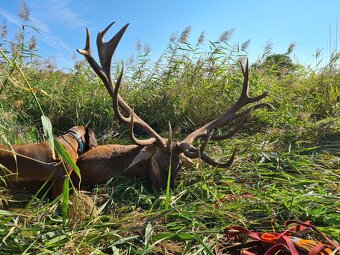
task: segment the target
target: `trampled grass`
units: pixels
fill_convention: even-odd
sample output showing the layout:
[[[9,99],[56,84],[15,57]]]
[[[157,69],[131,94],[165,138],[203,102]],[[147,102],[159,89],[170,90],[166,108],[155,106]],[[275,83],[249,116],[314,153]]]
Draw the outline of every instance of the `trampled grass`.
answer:
[[[0,233],[2,240],[0,247],[2,254],[17,254],[21,253],[40,254],[162,254],[213,254],[214,247],[224,227],[237,224],[261,231],[280,231],[284,221],[289,219],[310,220],[325,233],[338,240],[340,222],[339,205],[339,192],[340,160],[338,147],[333,147],[330,153],[327,142],[313,147],[289,145],[285,148],[282,144],[277,147],[278,137],[269,137],[265,133],[225,142],[219,146],[223,148],[229,143],[236,144],[241,148],[248,148],[239,154],[237,160],[231,169],[223,170],[206,166],[200,167],[198,162],[195,168],[181,170],[175,189],[171,192],[169,209],[165,210],[166,194],[156,194],[142,182],[118,176],[107,184],[94,189],[88,194],[97,206],[97,214],[90,218],[91,206],[82,202],[76,213],[69,215],[68,224],[64,225],[62,221],[61,202],[35,199],[27,209],[18,209],[27,204],[29,196],[22,200],[18,195],[10,194],[12,201],[8,202],[0,212],[1,229]],[[225,153],[221,151],[214,154],[219,157]],[[280,133],[280,137],[285,137],[285,133]],[[74,198],[83,201],[81,196]],[[78,215],[85,212],[85,216]]]
[[[340,77],[335,53],[327,66],[313,69],[290,62],[291,47],[285,54],[275,54],[268,52],[251,67],[250,74],[251,94],[258,95],[267,90],[271,93],[266,100],[275,106],[276,111],[260,111],[254,114],[234,138],[207,146],[207,152],[212,156],[223,161],[237,148],[236,161],[230,169],[217,169],[196,160],[193,168],[181,169],[174,189],[166,193],[156,193],[144,181],[118,176],[106,184],[90,189],[88,193],[73,193],[68,200],[69,208],[65,211],[65,203],[44,196],[44,189],[37,197],[25,191],[15,191],[10,187],[0,186],[0,254],[214,254],[214,248],[223,231],[224,227],[237,224],[258,231],[281,231],[284,220],[309,220],[327,235],[340,241],[340,148],[339,89]],[[246,45],[232,48],[227,41],[218,40],[204,43],[201,37],[197,44],[192,44],[185,40],[172,40],[158,62],[149,59],[149,49],[138,49],[137,58],[125,63],[126,74],[122,95],[147,122],[156,124],[159,129],[166,130],[170,119],[174,132],[174,136],[178,139],[225,111],[240,93],[242,76],[236,60],[246,54]],[[103,87],[84,62],[75,63],[75,69],[67,73],[42,65],[34,54],[28,57],[29,49],[21,46],[21,52],[2,49],[3,56],[0,63],[0,143],[21,143],[41,141],[42,137],[41,112],[51,119],[55,135],[75,125],[89,124],[93,127],[101,143],[127,143],[126,127],[114,122],[110,99]],[[114,64],[113,76],[117,75],[121,63]]]

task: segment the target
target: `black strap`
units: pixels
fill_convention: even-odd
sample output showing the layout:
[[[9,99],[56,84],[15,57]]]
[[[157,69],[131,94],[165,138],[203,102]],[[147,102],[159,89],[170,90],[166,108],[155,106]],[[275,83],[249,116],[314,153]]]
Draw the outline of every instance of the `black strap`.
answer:
[[[75,131],[71,130],[69,130],[65,133],[68,134],[69,134],[73,136],[77,141],[78,145],[78,149],[77,151],[80,156],[83,153],[84,149],[84,142],[83,144],[82,139]]]

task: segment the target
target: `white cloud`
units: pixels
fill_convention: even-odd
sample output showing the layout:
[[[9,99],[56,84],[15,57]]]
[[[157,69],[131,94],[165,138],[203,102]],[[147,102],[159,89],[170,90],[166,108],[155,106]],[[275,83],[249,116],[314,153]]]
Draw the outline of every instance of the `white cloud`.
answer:
[[[31,14],[30,19],[30,21],[33,27],[38,29],[43,32],[49,32],[50,30],[47,24],[42,22],[42,21],[36,18],[34,14]]]
[[[19,17],[4,9],[0,7],[0,15],[3,16],[4,19],[10,23],[12,23],[18,26],[19,26],[23,23],[22,22]]]
[[[47,0],[43,1],[39,0],[31,0],[27,3],[30,10],[30,17],[27,23],[28,24],[41,32],[35,35],[38,41],[38,45],[40,45],[38,53],[46,57],[53,55],[53,56],[57,56],[57,62],[58,64],[70,66],[71,60],[71,56],[74,50],[61,36],[55,29],[68,29],[73,30],[77,28],[86,26],[86,21],[79,17],[79,15],[72,9],[71,0]],[[7,22],[15,26],[20,26],[24,23],[17,15],[17,14],[0,7],[0,18],[3,18]],[[75,6],[80,3],[74,3]]]
[[[45,44],[54,49],[60,50],[61,49],[68,50],[66,51],[72,52],[74,51],[67,43],[63,41],[60,37],[54,36],[48,33],[44,33],[39,36],[39,38],[41,38]]]
[[[66,27],[73,28],[83,27],[86,26],[86,21],[79,16],[71,7],[71,2],[68,0],[49,0],[45,1],[33,1],[29,4],[32,8],[32,12],[41,20],[51,23],[60,23],[66,25]]]
[[[37,29],[42,33],[36,34],[36,38],[37,37],[39,42],[41,42],[49,47],[59,51],[60,50],[66,50],[67,54],[71,54],[74,50],[61,38],[52,34],[49,27],[46,22],[45,22],[41,20],[35,16],[36,12],[35,8],[31,10],[30,18],[28,24],[36,29]],[[18,16],[0,7],[0,17],[2,16],[6,21],[17,26],[22,26],[23,22]]]
[[[23,21],[16,15],[0,7],[0,15],[8,22],[13,24],[17,26],[21,26],[23,23]],[[44,32],[49,32],[49,29],[47,25],[43,22],[38,19],[33,15],[31,13],[29,21],[30,25],[35,28]]]

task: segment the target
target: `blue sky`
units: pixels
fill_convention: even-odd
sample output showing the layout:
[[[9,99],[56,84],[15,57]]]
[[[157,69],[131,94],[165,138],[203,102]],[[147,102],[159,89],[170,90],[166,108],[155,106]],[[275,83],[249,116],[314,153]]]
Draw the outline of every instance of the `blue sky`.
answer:
[[[170,1],[160,0],[134,0],[130,1],[112,0],[99,0],[95,1],[87,0],[78,1],[72,0],[27,0],[26,2],[31,12],[30,24],[39,29],[41,34],[37,36],[38,46],[38,54],[45,58],[50,57],[62,68],[72,66],[72,56],[77,48],[83,48],[85,37],[85,27],[90,28],[93,44],[97,33],[104,28],[112,21],[116,22],[109,36],[126,24],[131,23],[117,50],[115,58],[127,60],[135,51],[136,41],[140,40],[142,44],[149,44],[152,50],[152,56],[156,59],[165,49],[169,41],[170,36],[175,33],[179,35],[188,26],[193,27],[190,39],[195,44],[202,31],[205,31],[206,40],[217,40],[222,32],[235,28],[230,44],[242,43],[247,40],[251,40],[248,50],[251,63],[262,55],[264,47],[269,40],[273,43],[273,53],[284,53],[291,42],[296,42],[297,46],[293,57],[303,64],[313,64],[316,49],[323,49],[324,58],[329,57],[330,43],[335,44],[336,40],[337,20],[340,15],[340,1],[334,0],[236,0],[185,1],[175,0]],[[17,16],[20,0],[0,0],[0,23],[5,22],[10,30],[9,38],[13,38],[21,22]],[[78,60],[83,58],[77,54]]]

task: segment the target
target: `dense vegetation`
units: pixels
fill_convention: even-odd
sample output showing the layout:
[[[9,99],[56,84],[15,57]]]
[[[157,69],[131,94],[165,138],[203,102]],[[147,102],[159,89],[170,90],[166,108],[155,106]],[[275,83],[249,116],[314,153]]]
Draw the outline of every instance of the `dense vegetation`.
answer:
[[[222,161],[234,148],[238,148],[237,159],[232,168],[226,170],[210,167],[197,161],[195,167],[182,170],[170,197],[170,209],[165,209],[166,194],[153,192],[143,181],[117,177],[105,185],[96,188],[86,195],[78,195],[71,198],[67,222],[63,220],[61,201],[38,197],[22,192],[13,192],[4,186],[0,190],[0,240],[0,254],[213,254],[213,248],[224,227],[236,224],[259,230],[281,230],[282,223],[287,219],[310,220],[324,232],[339,241],[340,230],[340,184],[340,73],[338,63],[338,53],[334,52],[326,65],[317,65],[313,68],[294,63],[290,57],[294,47],[292,43],[286,53],[277,54],[271,53],[269,44],[262,57],[251,66],[250,74],[251,94],[258,95],[267,90],[271,93],[266,100],[275,106],[276,111],[261,110],[253,114],[245,126],[234,138],[218,143],[209,143],[209,154]],[[125,62],[124,85],[121,92],[123,96],[139,115],[150,123],[155,123],[166,134],[168,120],[173,124],[177,139],[224,112],[239,96],[243,77],[236,60],[246,56],[248,42],[236,47],[229,43],[230,31],[223,34],[218,41],[206,41],[203,34],[196,43],[189,42],[190,27],[178,38],[172,38],[162,56],[156,61],[150,58],[150,49],[137,44],[136,56]],[[129,143],[124,127],[114,121],[110,99],[104,87],[85,62],[76,62],[73,70],[68,72],[58,71],[52,64],[42,60],[36,54],[36,40],[25,38],[33,32],[26,18],[22,16],[24,24],[18,32],[17,40],[6,41],[6,27],[2,25],[0,67],[0,143],[21,144],[43,140],[40,116],[44,114],[50,118],[56,136],[74,125],[88,124],[93,127],[101,143]],[[113,76],[117,76],[122,63],[114,63]]]

